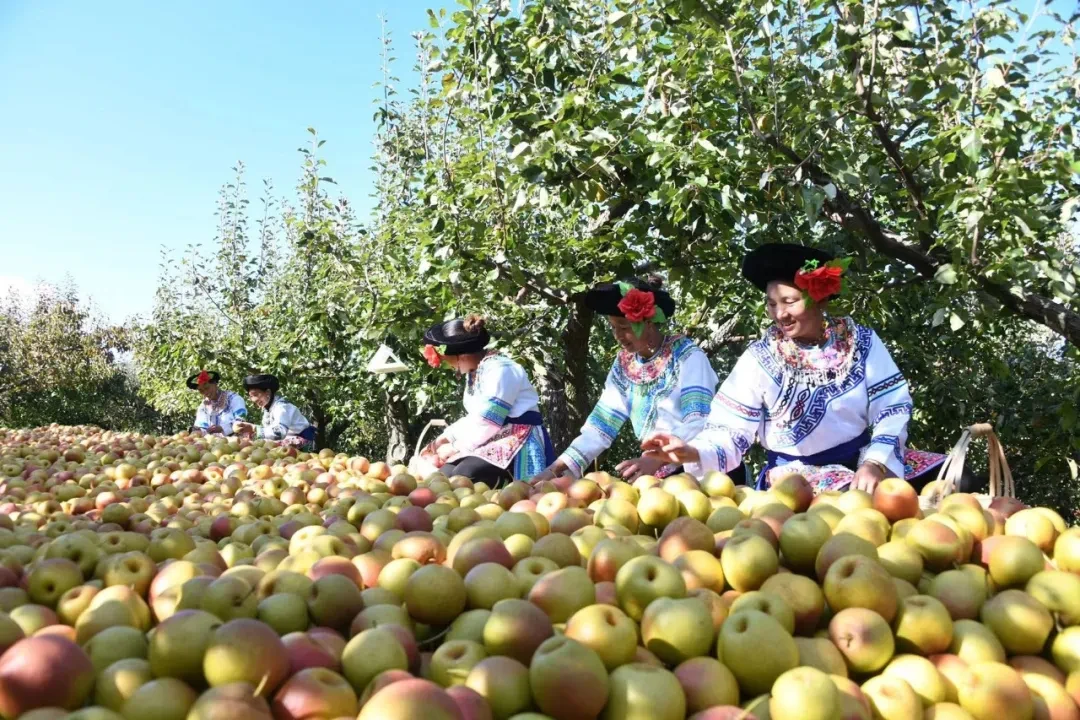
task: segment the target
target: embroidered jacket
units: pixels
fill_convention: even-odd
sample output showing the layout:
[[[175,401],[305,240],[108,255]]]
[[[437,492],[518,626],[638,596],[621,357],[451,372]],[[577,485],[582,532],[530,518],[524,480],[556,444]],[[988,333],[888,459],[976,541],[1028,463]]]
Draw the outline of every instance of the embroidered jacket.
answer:
[[[908,384],[874,330],[856,324],[850,317],[831,321],[829,338],[823,347],[805,347],[784,339],[775,326],[745,351],[714,397],[705,429],[690,443],[700,454],[700,464],[688,464],[686,470],[700,477],[710,470],[728,471],[737,467],[755,439],[770,450],[801,457],[828,450],[871,430],[871,442],[863,449],[861,460],[871,459],[886,465],[897,477],[905,477],[904,452],[912,406]]]
[[[270,406],[263,411],[262,425],[256,429],[258,438],[279,441],[291,436],[296,436],[305,431],[310,426],[310,422],[305,418],[296,406],[288,402],[284,397],[276,396]]]
[[[441,437],[447,438],[459,452],[451,461],[468,456],[479,457],[505,470],[513,463],[512,473],[516,479],[530,478],[545,467],[545,437],[543,428],[540,424],[507,422],[530,413],[539,414],[539,396],[528,375],[522,366],[507,356],[497,353],[490,353],[482,359],[477,368],[467,376],[463,400],[466,414],[446,428]]]
[[[685,441],[693,439],[704,426],[718,381],[717,376],[704,352],[691,340],[683,336],[668,336],[656,355],[646,361],[628,351],[620,351],[608,374],[602,394],[578,436],[559,458],[575,476],[580,477],[591,462],[610,446],[626,421],[630,422],[636,437],[640,440],[655,431],[671,432]]]
[[[246,405],[241,397],[236,393],[225,390],[220,390],[217,399],[212,402],[205,398],[197,409],[194,426],[207,431],[212,426],[220,426],[223,434],[230,437],[233,433],[233,421],[246,419],[247,415]]]

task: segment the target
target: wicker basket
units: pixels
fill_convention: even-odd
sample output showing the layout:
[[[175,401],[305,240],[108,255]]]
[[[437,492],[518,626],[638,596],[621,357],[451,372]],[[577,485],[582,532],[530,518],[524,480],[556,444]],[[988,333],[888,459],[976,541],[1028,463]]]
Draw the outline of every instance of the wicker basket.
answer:
[[[993,499],[1000,497],[1016,498],[1015,483],[1001,443],[992,425],[985,422],[971,426],[964,431],[940,468],[934,492],[926,496],[920,497],[920,503],[923,510],[937,509],[943,498],[955,492],[963,472],[966,457],[972,438],[986,438],[988,442],[989,462],[989,492],[985,495],[975,495],[984,508],[988,508]]]

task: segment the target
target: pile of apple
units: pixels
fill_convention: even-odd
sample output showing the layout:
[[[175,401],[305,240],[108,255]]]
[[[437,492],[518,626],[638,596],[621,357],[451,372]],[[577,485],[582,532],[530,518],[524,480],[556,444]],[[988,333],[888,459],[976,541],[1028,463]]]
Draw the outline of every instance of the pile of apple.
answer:
[[[530,486],[519,482],[497,490],[461,477],[413,478],[400,467],[332,453],[304,454],[268,443],[193,436],[156,437],[54,426],[22,431],[0,429],[0,719],[136,720],[490,720],[717,720],[733,718],[787,720],[1080,719],[1080,532],[1051,510],[955,494],[928,512],[904,481],[885,480],[874,493],[814,494],[804,478],[791,474],[766,493],[735,486],[726,475],[641,477],[629,484],[602,472]]]

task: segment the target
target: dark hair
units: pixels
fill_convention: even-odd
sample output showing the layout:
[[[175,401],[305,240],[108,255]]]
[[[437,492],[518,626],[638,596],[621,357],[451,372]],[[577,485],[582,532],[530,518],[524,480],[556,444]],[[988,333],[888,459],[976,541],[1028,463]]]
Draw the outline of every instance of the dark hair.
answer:
[[[659,275],[654,273],[650,273],[643,278],[643,282],[650,290],[659,290],[663,289],[664,283],[664,278]]]
[[[651,273],[641,277],[629,277],[620,281],[643,291],[658,291],[662,290],[665,282],[663,277],[655,273]]]

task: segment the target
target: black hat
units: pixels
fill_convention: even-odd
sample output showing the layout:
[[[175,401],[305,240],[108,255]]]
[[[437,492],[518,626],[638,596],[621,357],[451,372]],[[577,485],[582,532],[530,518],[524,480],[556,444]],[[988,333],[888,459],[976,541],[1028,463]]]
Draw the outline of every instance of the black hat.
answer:
[[[815,260],[822,264],[831,261],[834,257],[829,253],[819,249],[795,244],[771,243],[760,246],[746,255],[742,265],[742,275],[756,287],[764,292],[770,282],[776,281],[793,282],[797,273],[808,261]]]
[[[218,372],[201,370],[197,373],[189,377],[186,382],[187,387],[194,390],[198,389],[199,384],[204,382],[217,383],[219,382],[220,376]]]
[[[243,381],[244,390],[259,389],[269,390],[275,392],[279,389],[279,382],[276,376],[269,374],[256,374],[245,377]]]
[[[603,283],[593,287],[585,295],[585,305],[598,314],[615,317],[621,317],[625,316],[618,306],[623,298],[623,293],[618,283]],[[629,285],[640,290],[653,293],[655,305],[661,310],[667,318],[671,318],[675,312],[676,304],[670,294],[658,287],[654,287],[643,281],[636,279],[623,281]]]
[[[451,356],[478,353],[484,352],[490,340],[490,335],[484,326],[466,331],[464,319],[457,318],[446,322],[434,325],[424,333],[424,342],[429,345],[438,346],[445,346],[445,351],[441,354]]]

